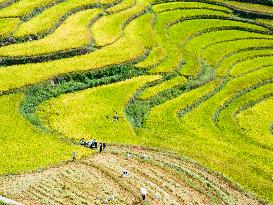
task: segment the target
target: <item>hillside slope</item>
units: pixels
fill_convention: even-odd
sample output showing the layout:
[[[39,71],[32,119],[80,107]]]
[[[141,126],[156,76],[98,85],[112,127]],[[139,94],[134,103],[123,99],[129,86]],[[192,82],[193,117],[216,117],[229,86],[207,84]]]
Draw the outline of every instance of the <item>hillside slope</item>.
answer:
[[[0,0],[0,176],[28,173],[69,161],[74,150],[78,153],[79,158],[89,157],[94,152],[77,145],[82,137],[114,144],[138,145],[172,151],[181,156],[187,156],[211,170],[217,171],[269,203],[273,201],[273,136],[273,8],[268,1],[254,1],[202,0],[169,1],[159,0]],[[214,203],[218,203],[222,200],[234,200],[221,194],[220,198],[213,199]],[[80,163],[75,169],[96,169]],[[177,197],[169,193],[169,199],[182,204]],[[40,188],[36,187],[39,198],[46,191],[38,194]],[[74,166],[69,164],[64,170],[68,170]],[[167,193],[165,187],[157,186]],[[1,190],[0,195],[8,192]],[[24,201],[28,196],[22,195]],[[31,193],[37,193],[34,188]]]

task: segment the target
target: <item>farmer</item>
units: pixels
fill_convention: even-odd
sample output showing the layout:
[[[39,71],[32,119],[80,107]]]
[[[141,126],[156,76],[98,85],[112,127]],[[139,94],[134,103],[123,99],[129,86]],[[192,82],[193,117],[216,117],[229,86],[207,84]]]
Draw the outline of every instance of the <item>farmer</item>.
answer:
[[[127,155],[127,159],[130,160],[131,158],[131,153],[128,153]]]
[[[113,194],[110,196],[110,200],[114,201],[115,200],[115,196]]]
[[[108,204],[108,198],[105,198],[103,202],[105,203],[103,204]]]
[[[155,201],[155,205],[158,205],[159,195],[158,193],[155,193],[155,197],[154,195]]]
[[[117,111],[113,117],[113,121],[117,121],[119,117],[118,116]]]
[[[72,161],[75,162],[76,160],[76,151],[73,151],[72,156]]]
[[[93,144],[94,144],[94,148],[97,148],[97,143],[96,139],[94,139]]]
[[[101,154],[101,151],[102,153],[103,147],[102,143],[98,144],[100,145],[99,149]]]
[[[81,137],[80,141],[80,145],[85,145],[86,143],[83,137],[82,139]]]
[[[129,176],[129,172],[127,170],[123,170],[122,176],[124,177],[128,177]]]
[[[106,143],[103,143],[103,150],[107,149],[106,148]]]
[[[146,154],[144,153],[142,156],[143,161],[144,160],[148,160],[146,159],[148,158]]]
[[[143,200],[145,200],[146,196],[148,192],[147,191],[144,187],[141,187],[140,192]]]
[[[119,114],[116,112],[115,113],[113,116],[113,122],[115,122],[120,118],[124,118],[117,115]],[[109,118],[111,117],[107,116],[105,117]]]

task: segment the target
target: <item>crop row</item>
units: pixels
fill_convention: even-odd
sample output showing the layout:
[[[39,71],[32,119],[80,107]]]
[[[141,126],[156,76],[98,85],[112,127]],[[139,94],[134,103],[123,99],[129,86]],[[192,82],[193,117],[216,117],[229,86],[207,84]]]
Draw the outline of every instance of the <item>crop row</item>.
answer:
[[[250,14],[255,15],[255,14],[258,15],[260,14],[262,16],[268,14],[268,17],[272,17],[273,15],[272,9],[269,7],[264,5],[256,4],[251,4],[242,2],[234,1],[228,1],[230,2],[223,1],[225,5],[229,7],[230,8],[234,9],[238,11],[244,11]]]
[[[186,9],[213,9],[231,13],[232,11],[229,9],[225,7],[220,6],[206,3],[198,2],[169,2],[171,3],[167,3],[157,4],[153,5],[152,8],[155,13],[160,13],[173,10]]]
[[[268,52],[270,53],[272,46],[268,45],[270,46],[258,47],[242,47],[242,48],[229,53],[221,58],[221,60],[219,60],[216,67],[217,69],[221,67],[222,66],[228,66],[228,64],[230,65],[237,61],[241,60],[239,59],[244,59],[248,57],[248,56],[251,57],[262,55],[267,53]],[[235,39],[238,40],[243,40],[241,39]],[[249,54],[252,53],[253,55]],[[258,39],[256,40],[261,40],[259,39]]]
[[[233,103],[233,101],[245,94],[254,90],[262,86],[273,82],[273,80],[271,79],[267,79],[243,89],[238,92],[230,98],[225,101],[215,112],[213,117],[213,121],[217,123],[218,123],[219,117],[224,110],[231,104]],[[233,93],[236,90],[232,90]],[[262,92],[261,94],[263,94]]]
[[[96,45],[101,46],[105,46],[113,43],[117,41],[120,37],[125,27],[129,23],[134,19],[140,16],[144,13],[146,9],[149,4],[149,2],[142,0],[138,0],[135,5],[133,7],[112,15],[105,16],[97,21],[92,27],[92,34],[95,40]]]
[[[91,10],[86,10],[78,13],[74,15],[69,18],[51,35],[39,40],[16,44],[11,45],[0,48],[0,56],[5,57],[11,56],[12,57],[21,57],[34,56],[46,54],[52,54],[56,52],[88,46],[92,47],[93,45],[92,38],[89,29],[90,22],[95,21],[101,14],[101,10],[97,9],[89,9]]]
[[[258,141],[265,147],[269,150],[272,149],[272,116],[272,112],[268,112],[268,110],[270,110],[272,106],[272,94],[270,98],[268,94],[268,98],[261,99],[261,101],[256,102],[246,109],[240,112],[236,115],[237,123],[246,130],[247,130],[247,133],[246,133],[249,137]]]
[[[18,1],[20,0],[0,0],[0,9],[2,9],[9,6]]]
[[[32,19],[21,24],[20,25],[14,35],[17,38],[26,36],[35,35],[37,36],[42,34],[43,33],[50,33],[45,31],[53,30],[53,28],[57,28],[56,24],[57,24],[61,25],[59,20],[63,20],[63,21],[71,15],[76,13],[76,11],[79,11],[86,6],[93,4],[94,6],[92,7],[100,7],[100,6],[97,1],[91,0],[77,1],[73,1],[69,0],[71,1],[65,1],[61,3],[46,10],[39,15]]]
[[[160,84],[150,87],[143,91],[139,97],[142,99],[146,99],[151,97],[155,95],[164,90],[168,89],[177,85],[180,85],[185,83],[186,82],[186,78],[182,76],[178,76],[169,80],[167,80]]]
[[[157,20],[155,24],[154,29],[157,35],[158,35],[159,43],[165,50],[167,55],[165,56],[167,57],[165,61],[164,61],[155,68],[154,67],[153,72],[168,72],[172,71],[176,69],[181,65],[182,57],[180,50],[175,43],[171,42],[174,36],[170,37],[166,28],[167,27],[169,23],[182,18],[186,18],[192,16],[196,16],[197,19],[199,17],[197,16],[205,15],[209,15],[217,12],[209,10],[201,9],[191,9],[189,10],[181,10],[175,11],[177,10],[161,13],[157,15]],[[224,14],[222,15],[226,15],[222,12],[218,11],[219,15]]]
[[[188,23],[191,19],[191,14],[190,10],[184,9],[186,10],[176,11],[177,10],[161,13],[158,15],[157,20],[155,27],[155,31],[159,34],[159,42],[164,48],[168,54],[167,59],[157,66],[154,70],[154,72],[167,71],[171,69],[177,68],[178,62],[181,62],[181,55],[179,58],[179,53],[182,52],[183,54],[187,53],[175,48],[176,46],[169,43],[173,41],[173,39],[184,39],[186,42],[192,38],[191,36],[195,35],[199,35],[205,32],[210,32],[214,30],[233,29],[239,29],[247,31],[256,32],[266,32],[268,28],[263,28],[261,24],[256,24],[252,21],[253,22],[243,20],[239,20],[235,18],[226,17],[216,13],[220,11],[211,11],[211,15],[208,10],[206,15],[206,9],[200,9],[201,14],[196,13],[197,10],[193,9],[195,13],[192,17],[192,19],[196,19],[196,22],[193,21],[192,24],[195,25],[198,18],[204,27],[203,32],[202,30],[196,31],[190,30],[193,33],[185,33],[185,37],[176,35],[174,32],[173,36],[170,30],[166,35],[164,32],[164,28],[169,29],[173,25],[178,24],[177,33],[179,34],[184,31],[185,26],[184,24]],[[219,22],[222,20],[226,20],[234,21],[233,26],[228,26],[224,24],[221,29],[220,25],[218,28],[212,26],[210,27],[206,27],[205,22],[207,20],[207,24],[209,24],[209,19],[208,19],[204,19],[202,23],[202,18],[216,18],[216,22],[218,17],[220,19]],[[168,17],[164,19],[164,13],[168,14],[168,15],[174,17],[168,21]],[[176,59],[176,64],[172,58],[173,55]],[[184,18],[183,16],[183,12],[187,12]],[[180,40],[182,41],[177,43],[182,43],[184,41]],[[188,26],[191,29],[192,25]],[[175,41],[173,44],[177,44]],[[181,15],[180,18],[177,16]],[[187,69],[185,72],[187,73]]]
[[[193,56],[197,54],[188,52],[188,48],[187,43],[192,40],[193,36],[197,36],[201,33],[209,33],[215,31],[225,30],[253,29],[257,29],[257,26],[241,22],[238,22],[231,19],[229,20],[217,19],[214,18],[210,19],[195,19],[182,21],[182,22],[173,26],[169,30],[169,34],[171,39],[177,39],[175,40],[171,40],[175,43],[179,45],[181,49],[181,53],[185,54],[186,67],[180,71],[184,74],[192,75],[196,75],[200,69],[200,63],[198,67],[193,65],[189,59],[192,59],[191,55]],[[212,50],[215,52],[219,50],[217,47],[216,50]],[[199,47],[203,46],[202,44],[198,44]],[[214,58],[214,56],[209,55],[209,57]],[[225,36],[226,39],[229,36]],[[187,45],[184,47],[185,43]],[[189,65],[188,62],[186,62],[189,61]]]
[[[272,46],[272,42],[273,42],[271,39],[262,39],[256,38],[258,39],[252,38],[254,39],[241,39],[237,40],[237,39],[232,40],[213,44],[205,49],[202,54],[202,58],[208,63],[213,66],[216,66],[218,62],[222,60],[222,58],[224,58],[232,53],[236,52],[237,50],[246,49],[249,47],[259,47]]]
[[[141,127],[146,118],[149,114],[150,110],[159,105],[178,97],[182,94],[188,92],[201,86],[213,80],[215,77],[213,70],[209,67],[204,65],[201,72],[196,77],[192,77],[188,78],[188,80],[181,84],[177,84],[174,86],[169,87],[165,85],[169,83],[166,81],[180,74],[178,69],[172,73],[166,74],[163,79],[155,83],[147,84],[136,92],[132,99],[128,103],[126,107],[126,112],[132,124],[136,127]],[[155,86],[160,88],[156,93],[148,98],[143,99],[141,96],[147,92],[146,90],[153,90]]]
[[[166,51],[167,49],[167,51],[169,54],[166,60],[167,61],[164,61],[161,63],[159,65],[155,70],[159,70],[157,68],[162,66],[163,65],[164,67],[165,64],[168,65],[168,61],[171,61],[170,58],[171,60],[172,52],[168,52],[169,51],[171,51],[175,48],[171,49],[167,47]],[[181,62],[181,59],[179,58],[177,58],[177,54],[176,56],[177,60]],[[115,28],[117,28],[119,27],[115,25],[117,24],[113,24]],[[106,29],[107,31],[110,29]],[[98,36],[102,36],[104,35],[100,35]],[[172,39],[168,39],[166,40],[170,40]],[[110,25],[112,24],[107,24]],[[105,31],[104,33],[106,33]],[[167,45],[167,42],[166,43]],[[179,64],[178,65],[179,67]]]
[[[261,34],[256,32],[244,31],[244,27],[243,26],[240,30],[236,29],[221,30],[221,27],[219,30],[215,30],[207,32],[204,32],[199,35],[196,35],[192,38],[185,44],[183,45],[184,47],[185,53],[188,55],[185,55],[186,65],[184,66],[184,70],[182,70],[182,73],[186,73],[191,71],[191,69],[194,70],[198,71],[199,68],[201,64],[202,60],[201,56],[206,49],[213,46],[214,44],[216,50],[213,50],[213,52],[217,52],[217,54],[221,52],[220,47],[219,50],[215,44],[239,40],[243,40],[247,41],[247,39],[257,39],[257,41],[260,39],[268,39],[268,40],[272,39],[270,35]],[[214,59],[214,56],[208,54],[208,57]],[[247,23],[246,25],[245,23],[246,28],[248,27]],[[182,44],[179,45],[182,46]],[[229,48],[232,49],[232,47]],[[219,64],[219,62],[216,63]],[[227,45],[228,47],[228,42]]]
[[[197,190],[202,194],[214,198],[219,198],[224,201],[225,199],[229,198],[228,203],[244,203],[252,197],[244,192],[239,186],[233,183],[218,173],[213,172],[209,170],[197,163],[188,158],[178,156],[172,152],[166,152],[159,148],[155,148],[147,147],[140,151],[138,147],[131,147],[130,149],[126,146],[116,145],[111,147],[112,154],[113,153],[126,156],[127,153],[130,152],[133,158],[140,160],[139,155],[144,152],[148,154],[148,160],[145,162],[157,166],[162,168],[162,169],[171,171],[172,175],[181,179],[186,183],[192,180],[196,180],[202,183],[191,184],[187,184],[194,189],[201,185],[205,185],[205,189],[201,189]],[[230,190],[237,190],[241,192],[239,195],[246,194],[242,199],[239,199],[235,192],[230,192]],[[254,201],[250,202],[248,203],[255,203]],[[221,197],[226,194],[227,196]]]
[[[107,9],[106,12],[110,13],[111,14],[120,12],[127,9],[131,8],[136,5],[137,1],[135,0],[123,0],[121,3]]]
[[[255,3],[247,3],[235,1],[215,0],[210,1],[204,0],[189,0],[185,0],[182,2],[189,2],[208,3],[217,6],[221,6],[221,7],[232,10],[234,14],[244,17],[249,18],[258,18],[256,17],[263,18],[267,18],[272,19],[272,11],[269,9],[270,7]],[[165,3],[167,4],[175,2],[174,0],[158,0],[153,4],[158,4]]]
[[[25,19],[32,18],[30,17],[36,15],[44,10],[49,8],[63,1],[61,0],[56,1],[50,0],[31,0],[33,1],[25,0],[20,0],[0,10],[0,17],[19,17],[23,19],[21,20]]]
[[[236,129],[240,129],[245,130],[246,135],[250,134],[249,133],[249,127],[241,127],[240,122],[237,117],[241,115],[241,112],[245,112],[258,104],[262,103],[267,100],[273,96],[272,89],[272,82],[270,83],[264,84],[259,87],[255,89],[254,88],[248,92],[243,93],[239,96],[234,97],[234,98],[229,104],[220,114],[217,125],[223,129],[231,129],[230,127],[235,130]],[[272,141],[268,135],[268,131],[264,133],[264,137],[259,134],[256,136],[254,135],[248,138],[249,143],[251,141],[254,143],[258,144],[268,150],[272,150]],[[267,130],[270,125],[271,121],[262,121],[261,122],[257,121],[257,123],[262,124],[266,124]],[[267,119],[269,114],[264,114],[265,119]]]
[[[156,44],[155,44],[151,51],[149,55],[146,59],[139,63],[135,65],[140,68],[145,68],[149,69],[157,67],[160,64],[164,61],[165,61],[167,57],[166,55],[166,51],[160,46],[156,46]]]
[[[80,2],[70,1],[66,1],[46,10],[36,17],[32,18],[25,22],[22,22],[17,25],[18,28],[15,28],[13,32],[14,34],[13,36],[7,37],[1,39],[1,44],[6,45],[23,42],[35,40],[43,38],[48,35],[53,33],[68,17],[78,12],[89,9],[96,8],[102,8],[106,9],[107,8],[115,5],[119,3],[119,1],[113,2],[109,2],[104,4],[103,2],[99,3],[92,0],[86,0]]]
[[[196,175],[185,168],[170,166],[170,164],[166,163],[162,166],[157,163],[158,159],[148,161],[148,163],[144,162],[147,169],[144,170],[139,168],[139,167],[143,166],[143,161],[138,158],[134,157],[139,161],[134,163],[135,165],[128,167],[127,163],[123,158],[117,158],[122,167],[127,167],[130,169],[130,174],[131,174],[129,183],[136,184],[143,184],[150,189],[151,192],[158,192],[162,196],[161,200],[167,203],[178,204],[182,203],[186,201],[193,201],[198,200],[198,192],[200,192],[211,201],[218,197],[210,193],[206,193],[201,189],[207,189],[208,185],[201,180]],[[167,179],[162,179],[161,175],[169,176]],[[178,188],[175,192],[174,196],[171,194],[174,193],[174,185]],[[159,186],[164,183],[167,186]],[[213,190],[209,188],[209,192],[213,192]],[[187,186],[189,187],[192,193],[188,190]],[[176,168],[180,168],[179,172]],[[113,168],[109,166],[109,169]],[[180,183],[181,180],[184,183]]]
[[[109,46],[99,49],[92,53],[65,59],[59,60],[43,63],[29,64],[14,66],[10,66],[0,70],[1,81],[0,84],[0,90],[3,92],[12,89],[23,87],[27,85],[34,84],[56,76],[71,72],[93,70],[99,69],[106,67],[110,65],[121,64],[133,61],[141,57],[145,57],[147,54],[147,50],[144,46],[148,45],[152,42],[146,41],[147,33],[145,29],[149,29],[151,26],[148,21],[142,23],[145,19],[138,18],[127,26],[123,37],[115,43]],[[129,28],[133,27],[141,22],[142,28],[137,32]],[[8,80],[11,78],[15,80],[12,81]],[[39,73],[36,71],[39,70]],[[140,19],[140,21],[136,20]]]
[[[6,57],[2,58],[3,65],[15,64],[29,62],[35,62],[52,60],[64,57],[68,57],[76,54],[77,55],[82,54],[88,52],[92,48],[87,44],[92,44],[92,39],[90,35],[88,35],[88,21],[93,17],[89,15],[93,11],[94,15],[97,14],[93,19],[89,25],[100,17],[99,13],[98,15],[99,10],[87,10],[78,13],[69,18],[51,35],[47,36],[47,37],[37,41],[30,42],[3,47],[2,50],[3,55],[12,56],[12,57]],[[64,52],[62,51],[58,53],[52,53],[59,50],[68,50]],[[15,58],[14,57],[19,55],[25,57]],[[49,55],[41,55],[41,54],[51,53]],[[75,47],[79,47],[82,46],[82,48],[75,49]],[[67,34],[64,37],[63,33]],[[82,34],[79,37],[78,33]],[[129,22],[132,20],[128,20],[128,24]],[[54,46],[51,45],[54,43]]]
[[[256,71],[260,69],[265,69],[270,65],[272,64],[272,58],[273,60],[272,54],[271,56],[270,53],[267,55],[256,56],[248,60],[240,62],[234,66],[233,67],[231,71],[231,74],[236,76],[237,75],[242,76],[240,75],[246,74],[251,72]]]

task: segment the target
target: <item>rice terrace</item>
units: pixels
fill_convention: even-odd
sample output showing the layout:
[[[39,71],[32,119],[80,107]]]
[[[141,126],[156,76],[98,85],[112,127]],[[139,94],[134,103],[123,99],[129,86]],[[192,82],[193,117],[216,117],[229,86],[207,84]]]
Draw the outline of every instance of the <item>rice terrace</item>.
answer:
[[[117,204],[169,205],[192,204],[268,205],[273,203],[273,0],[267,0],[0,0],[0,204],[48,205]]]

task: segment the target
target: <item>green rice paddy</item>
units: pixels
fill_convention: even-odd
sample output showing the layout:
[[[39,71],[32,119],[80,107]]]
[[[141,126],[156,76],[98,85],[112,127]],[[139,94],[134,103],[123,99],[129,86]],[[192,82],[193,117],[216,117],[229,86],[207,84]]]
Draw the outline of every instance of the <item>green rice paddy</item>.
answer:
[[[172,151],[181,156],[189,157],[206,167],[227,177],[266,203],[273,203],[273,23],[273,7],[269,5],[221,0],[199,1],[122,0],[118,1],[108,0],[101,1],[91,0],[78,1],[74,0],[59,1],[45,0],[0,1],[0,167],[0,175],[18,174],[38,170],[71,160],[72,151],[76,150],[80,158],[90,155],[94,152],[77,145],[78,141],[83,137],[114,144],[139,145]],[[110,117],[116,112],[123,117],[115,122]]]

